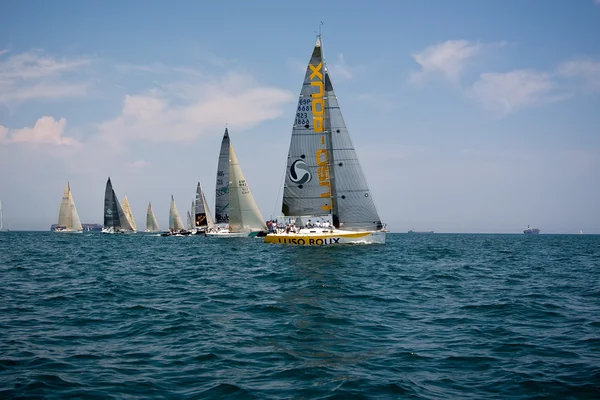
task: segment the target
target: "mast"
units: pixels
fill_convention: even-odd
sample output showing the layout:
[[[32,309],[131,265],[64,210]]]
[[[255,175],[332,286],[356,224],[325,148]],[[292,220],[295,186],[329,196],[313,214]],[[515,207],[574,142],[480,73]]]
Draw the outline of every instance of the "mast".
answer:
[[[3,230],[3,220],[2,207],[2,203],[0,200],[0,231]]]
[[[330,114],[329,96],[327,94],[332,86],[331,83],[324,55],[324,51],[322,43],[321,28],[323,24],[321,21],[317,43],[321,48],[321,57],[323,65],[324,85],[324,131],[327,151],[329,155],[329,160],[328,164],[331,199],[331,209],[332,221],[335,228],[339,228],[339,223],[336,186],[335,177],[335,167],[331,125]]]

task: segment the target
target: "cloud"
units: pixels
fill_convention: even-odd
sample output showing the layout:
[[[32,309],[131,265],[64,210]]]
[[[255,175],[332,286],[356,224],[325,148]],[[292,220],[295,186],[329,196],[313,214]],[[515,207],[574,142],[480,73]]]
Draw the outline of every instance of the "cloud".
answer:
[[[411,73],[411,81],[416,82],[420,81],[430,75],[438,73],[443,75],[450,80],[454,82],[458,81],[469,60],[473,58],[480,53],[484,45],[477,42],[472,42],[465,40],[450,40],[427,47],[419,53],[414,53],[412,56],[421,67],[420,71]]]
[[[143,140],[152,142],[185,141],[192,140],[204,134],[221,130],[226,123],[234,129],[242,131],[262,122],[279,117],[284,111],[283,106],[293,100],[292,93],[277,88],[261,85],[248,75],[236,73],[229,73],[220,77],[210,76],[195,80],[164,85],[159,89],[154,89],[142,94],[125,95],[121,114],[115,118],[100,124],[98,127],[101,135],[111,143],[120,143],[130,140]]]
[[[526,107],[545,102],[561,99],[562,97],[555,93],[556,85],[550,74],[529,70],[516,70],[504,73],[485,73],[481,74],[479,80],[474,83],[471,94],[482,103],[484,107],[493,111],[499,112],[501,116]]]
[[[85,67],[92,62],[87,58],[64,58],[58,59],[36,50],[5,57],[9,52],[5,50],[0,52],[0,102],[7,104],[18,103],[35,99],[53,99],[85,96],[89,86],[82,81],[79,75]]]
[[[336,62],[332,63],[329,67],[334,71],[334,74],[338,80],[349,80],[353,78],[353,74],[350,68],[345,61],[343,54],[338,54]]]
[[[50,144],[60,146],[78,147],[81,144],[74,139],[63,135],[66,125],[66,119],[62,118],[57,121],[52,117],[48,116],[44,116],[37,120],[33,128],[26,127],[21,129],[17,129],[11,130],[6,127],[0,125],[0,143],[5,144],[22,143],[45,144]]]
[[[130,162],[126,163],[125,166],[130,172],[139,172],[149,166],[150,166],[150,162],[148,162],[144,160],[136,160],[138,161]]]
[[[561,64],[558,69],[558,73],[563,76],[577,80],[582,83],[585,89],[595,91],[600,91],[600,62],[587,59],[582,59],[576,60],[567,61]]]

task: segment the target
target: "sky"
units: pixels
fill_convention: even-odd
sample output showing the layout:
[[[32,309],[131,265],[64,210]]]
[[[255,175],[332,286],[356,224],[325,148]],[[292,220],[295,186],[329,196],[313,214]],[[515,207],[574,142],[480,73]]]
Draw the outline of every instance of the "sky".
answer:
[[[5,223],[15,230],[46,230],[57,221],[62,192],[68,180],[82,223],[102,223],[105,182],[109,176],[119,199],[127,195],[138,227],[144,227],[147,204],[151,201],[160,225],[166,229],[171,193],[181,211],[190,207],[198,180],[202,183],[213,212],[216,169],[221,138],[226,125],[246,179],[265,219],[280,215],[282,184],[298,95],[321,21],[324,53],[340,105],[381,218],[393,233],[411,229],[441,232],[520,233],[528,223],[546,233],[600,233],[600,0],[410,1],[330,2],[232,1],[208,2],[147,0],[87,2],[67,0],[56,2],[22,0],[2,3],[0,15],[0,191]]]

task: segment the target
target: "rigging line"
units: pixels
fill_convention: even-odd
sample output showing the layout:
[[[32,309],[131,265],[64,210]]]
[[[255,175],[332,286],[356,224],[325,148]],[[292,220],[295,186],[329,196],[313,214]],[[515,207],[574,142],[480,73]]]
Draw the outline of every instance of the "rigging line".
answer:
[[[281,201],[279,204],[283,205],[283,197],[285,177],[288,172],[287,163],[288,165],[288,159],[286,156],[286,167],[282,176],[279,187],[278,191],[278,195],[276,199],[279,200],[279,195],[281,192]],[[276,201],[273,209],[273,213],[271,215],[271,220],[276,216],[275,212],[276,212],[278,201]],[[281,215],[282,214],[284,212],[280,211]]]

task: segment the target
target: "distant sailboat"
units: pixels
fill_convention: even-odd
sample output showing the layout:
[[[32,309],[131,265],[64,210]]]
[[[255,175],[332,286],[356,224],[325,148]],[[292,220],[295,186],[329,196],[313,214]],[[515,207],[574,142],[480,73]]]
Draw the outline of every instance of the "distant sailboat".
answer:
[[[169,216],[169,232],[161,234],[165,236],[178,235],[188,235],[191,233],[185,229],[185,226],[181,218],[175,203],[173,195],[171,197]]]
[[[83,229],[71,192],[69,183],[66,184],[59,210],[58,224],[53,230],[54,232],[77,233],[82,233]]]
[[[104,220],[102,232],[105,233],[117,233],[132,232],[133,230],[123,210],[113,189],[111,181],[109,176],[106,185],[104,203]]]
[[[146,224],[146,232],[159,232],[160,228],[152,209],[151,203],[149,203],[147,211]]]
[[[232,145],[229,139],[229,161],[228,176],[229,180],[227,192],[229,201],[228,208],[228,230],[219,230],[215,232],[206,232],[206,236],[223,237],[255,237],[259,231],[266,231],[266,225],[257,205],[252,195]],[[225,134],[227,136],[227,129]]]
[[[344,120],[323,54],[321,38],[319,34],[306,70],[295,113],[289,150],[282,204],[282,213],[290,228],[270,233],[265,237],[265,242],[298,245],[333,245],[349,243],[385,243],[386,231],[378,213]]]
[[[9,230],[3,227],[3,216],[2,205],[2,201],[0,201],[0,232],[6,232]]]
[[[123,200],[123,203],[122,208],[125,215],[129,224],[134,232],[138,231],[137,230],[137,227],[131,211],[131,209],[126,195]]]
[[[194,221],[195,229],[199,232],[204,232],[208,230],[214,230],[216,226],[204,194],[202,190],[200,182],[198,182],[196,191],[196,195],[194,205]]]
[[[188,210],[187,213],[187,228],[188,230],[192,230],[193,229],[193,225],[192,214],[190,210]],[[192,209],[193,207],[193,202],[192,204]]]

